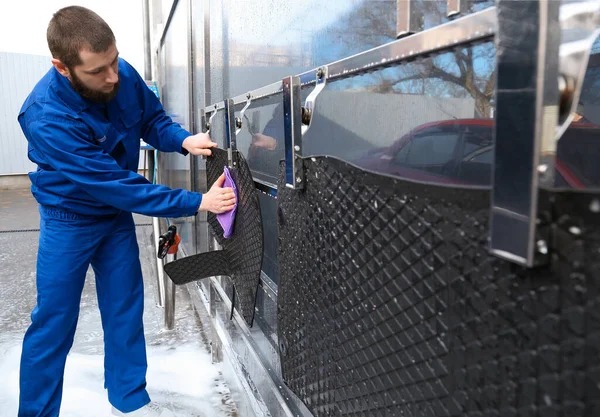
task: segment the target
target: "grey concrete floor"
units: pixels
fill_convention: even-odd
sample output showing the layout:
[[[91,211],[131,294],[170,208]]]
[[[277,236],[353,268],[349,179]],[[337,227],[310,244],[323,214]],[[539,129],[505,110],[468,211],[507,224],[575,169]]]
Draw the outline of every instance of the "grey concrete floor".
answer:
[[[164,331],[162,324],[163,310],[156,306],[156,267],[150,218],[136,215],[137,233],[145,281],[145,330],[148,349],[148,390],[153,400],[171,409],[180,417],[222,417],[238,415],[231,393],[224,380],[220,366],[211,363],[205,337],[189,300],[189,295],[181,287],[177,291],[176,330]],[[18,370],[22,338],[30,322],[30,313],[36,303],[35,270],[39,223],[37,205],[28,190],[0,190],[0,277],[0,368],[0,417],[11,417],[17,415],[18,399]],[[82,297],[80,317],[74,345],[67,361],[61,417],[82,417],[107,416],[110,409],[103,386],[103,354],[102,331],[92,270],[90,268]]]

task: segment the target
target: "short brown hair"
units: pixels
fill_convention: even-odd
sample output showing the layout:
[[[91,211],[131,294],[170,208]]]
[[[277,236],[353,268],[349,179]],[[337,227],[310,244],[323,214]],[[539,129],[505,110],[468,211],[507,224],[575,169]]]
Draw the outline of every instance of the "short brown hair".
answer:
[[[47,39],[49,48],[52,54],[53,58],[58,59],[69,68],[82,64],[79,53],[83,49],[88,49],[93,53],[104,52],[115,43],[115,38],[111,29],[105,21],[98,15],[94,12],[86,8],[78,6],[71,6],[59,10],[53,16],[49,24],[47,31]]]

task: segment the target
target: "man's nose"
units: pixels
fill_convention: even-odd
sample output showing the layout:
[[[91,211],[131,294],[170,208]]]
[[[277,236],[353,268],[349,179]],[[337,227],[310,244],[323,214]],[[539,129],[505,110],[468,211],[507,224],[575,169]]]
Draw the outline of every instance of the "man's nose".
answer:
[[[118,72],[114,71],[111,67],[109,70],[108,77],[107,76],[106,82],[111,84],[115,84],[119,81]]]

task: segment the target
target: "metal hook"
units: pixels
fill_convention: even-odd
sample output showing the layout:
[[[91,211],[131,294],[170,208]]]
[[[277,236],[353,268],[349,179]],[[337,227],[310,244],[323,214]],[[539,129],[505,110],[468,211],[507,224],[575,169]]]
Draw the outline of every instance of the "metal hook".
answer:
[[[243,121],[246,110],[248,109],[252,102],[252,95],[250,92],[246,95],[247,99],[247,100],[246,104],[241,111],[240,114],[239,118],[236,118],[236,136],[240,133],[243,125]]]
[[[302,135],[306,134],[311,125],[312,117],[316,103],[316,99],[326,86],[327,78],[329,73],[328,66],[323,66],[318,69],[316,73],[316,86],[306,99],[305,105],[302,110]]]

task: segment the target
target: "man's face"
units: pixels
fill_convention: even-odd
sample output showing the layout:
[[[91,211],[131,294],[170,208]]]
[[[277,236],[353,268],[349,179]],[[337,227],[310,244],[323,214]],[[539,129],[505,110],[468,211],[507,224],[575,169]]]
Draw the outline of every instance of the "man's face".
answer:
[[[80,51],[81,64],[69,69],[70,76],[70,80],[75,91],[85,98],[95,101],[105,103],[115,97],[119,89],[118,62],[118,50],[114,44],[107,51],[98,53],[92,52],[86,49]]]

